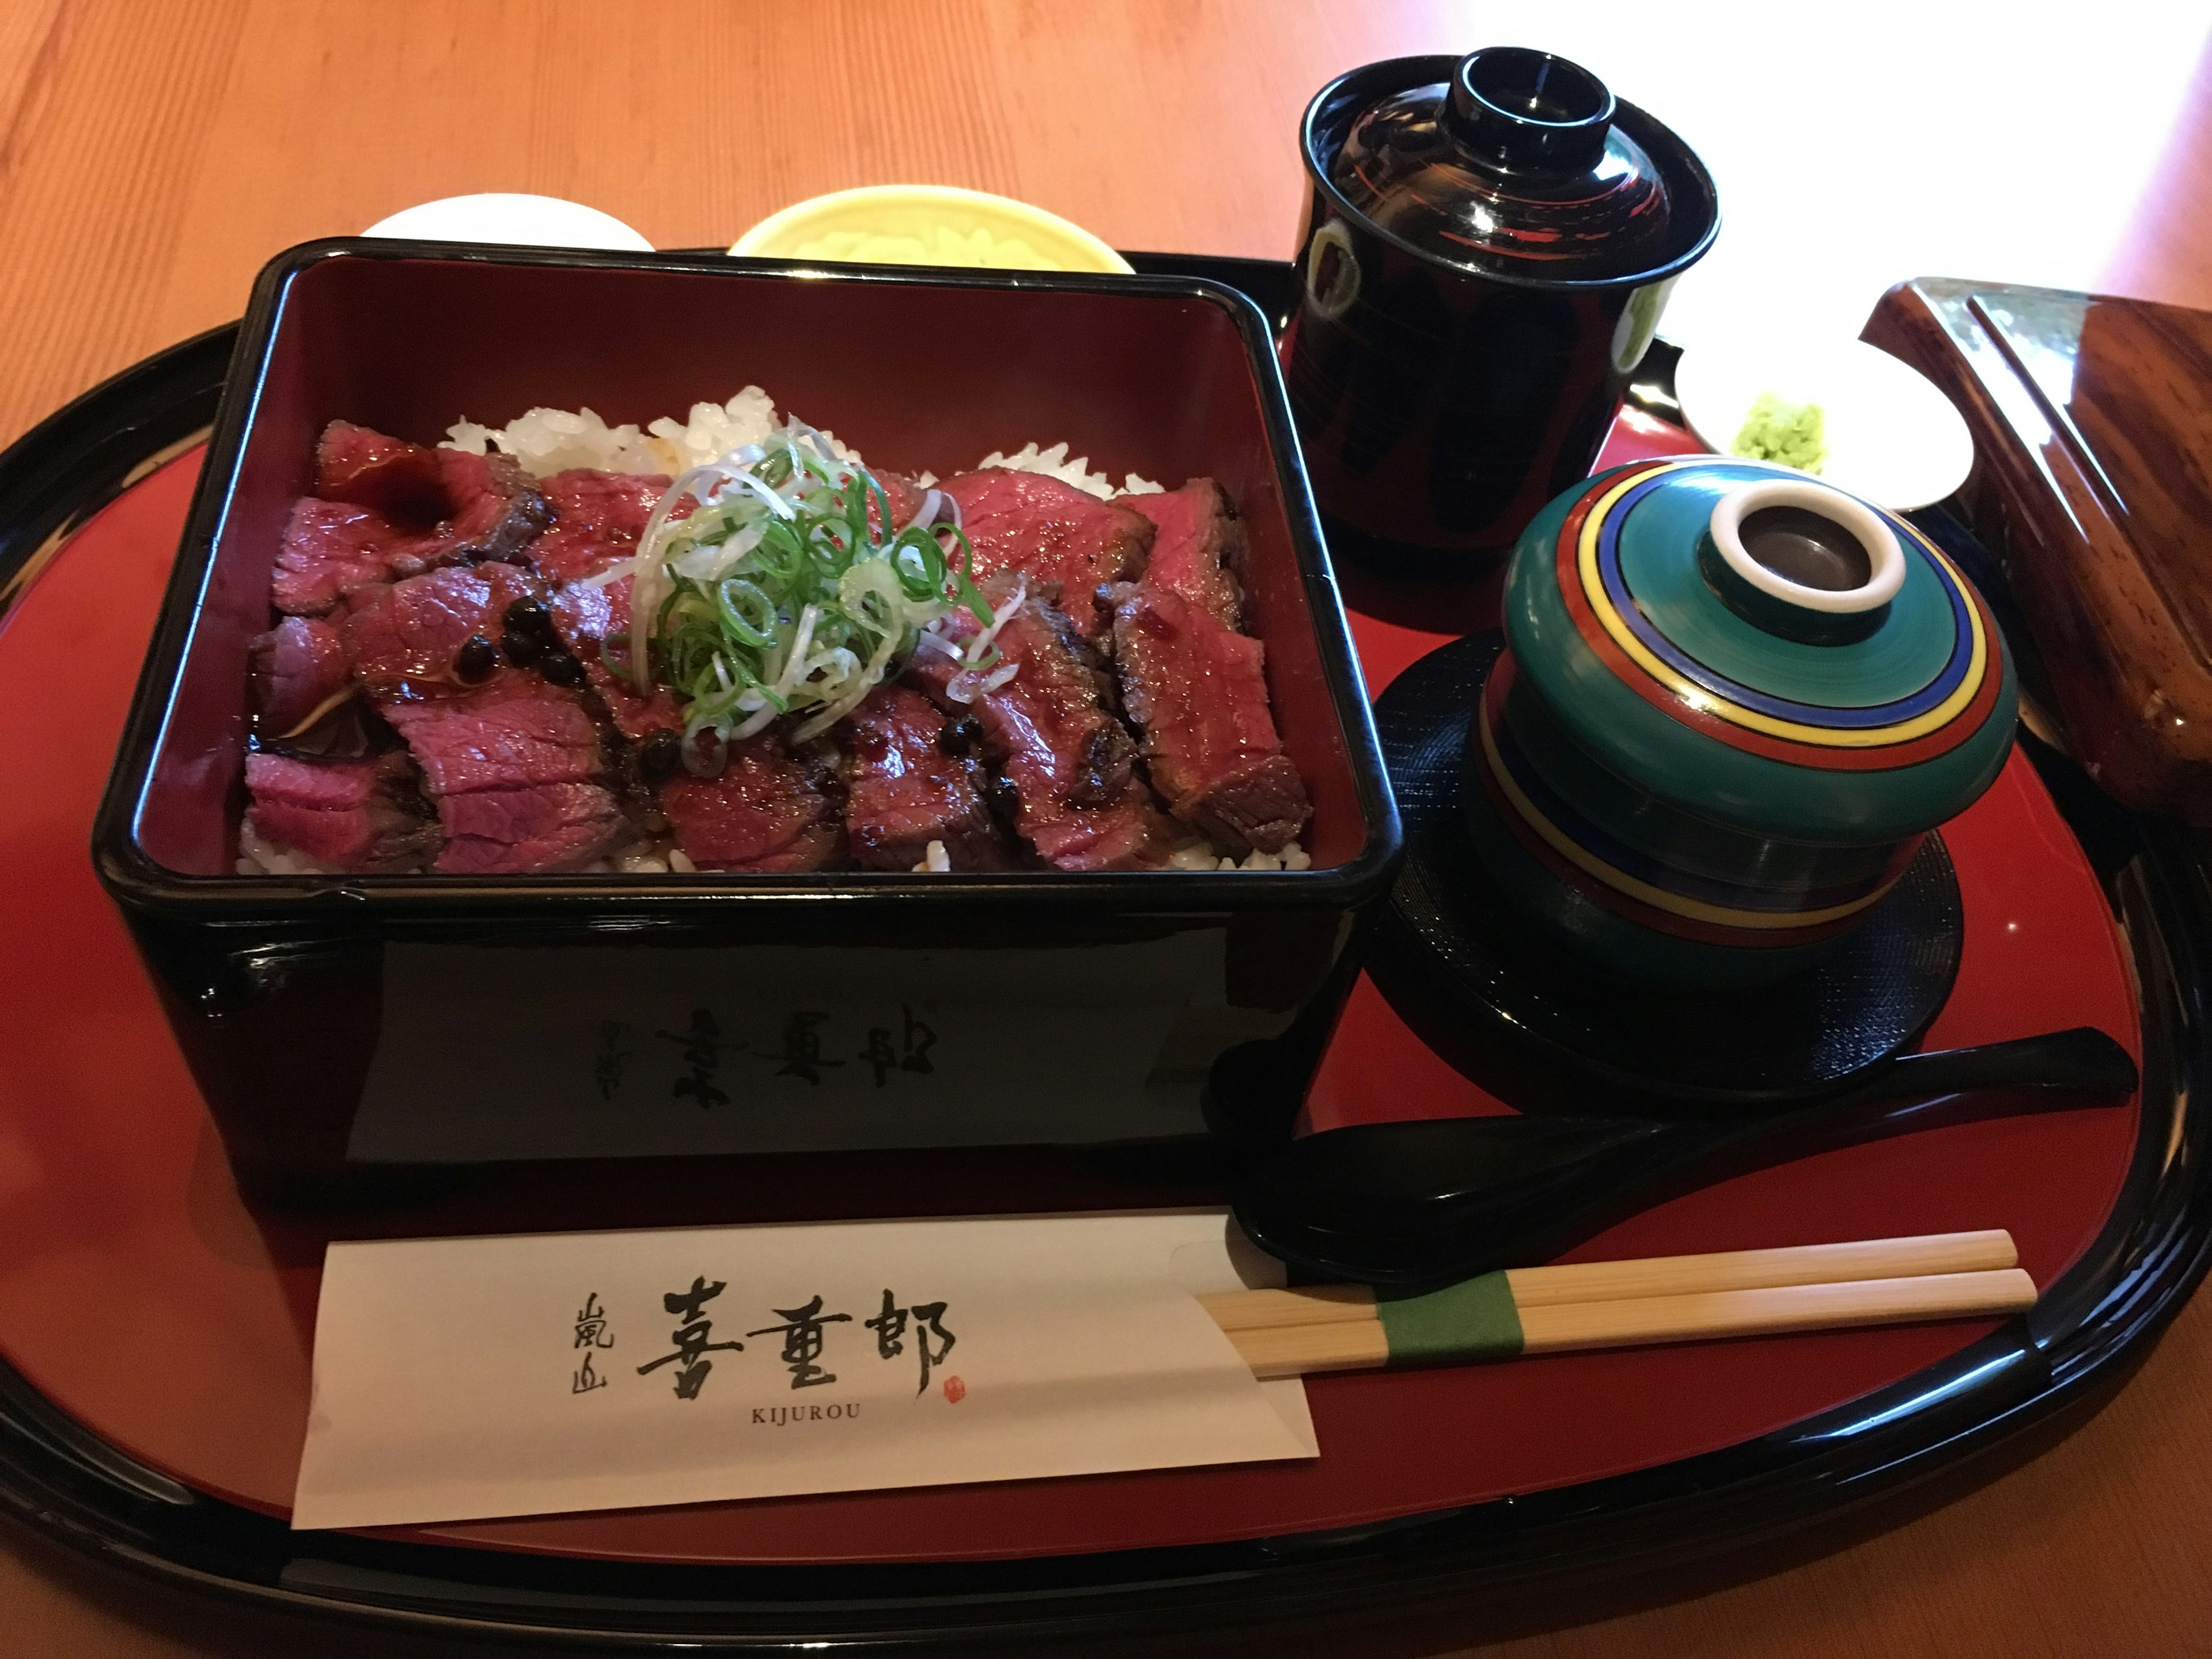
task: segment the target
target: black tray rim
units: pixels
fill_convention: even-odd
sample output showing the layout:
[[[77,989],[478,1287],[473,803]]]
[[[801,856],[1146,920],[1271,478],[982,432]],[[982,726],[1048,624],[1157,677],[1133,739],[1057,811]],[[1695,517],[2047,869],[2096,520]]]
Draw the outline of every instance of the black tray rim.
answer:
[[[1596,1481],[1353,1527],[1219,1544],[972,1563],[746,1568],[606,1563],[308,1532],[179,1485],[83,1430],[13,1369],[0,1363],[0,1510],[64,1546],[170,1588],[318,1621],[565,1648],[763,1652],[805,1647],[892,1654],[957,1653],[1066,1642],[1203,1641],[1218,1651],[1450,1619],[1456,1639],[1617,1585],[1652,1584],[1638,1604],[1710,1586],[1690,1576],[1849,1526],[1892,1523],[1933,1492],[1984,1480],[2084,1419],[2118,1389],[2212,1266],[2212,1121],[2187,1105],[2207,1085],[2207,988],[2212,982],[2212,871],[2201,836],[2174,822],[2126,811],[2098,792],[2071,763],[2023,737],[2131,938],[2142,999],[2143,1092],[2138,1141],[2112,1216],[2088,1249],[2031,1310],[1946,1360],[1837,1409],[1723,1449]],[[20,591],[71,529],[167,457],[188,447],[211,419],[235,325],[185,341],[94,387],[0,453],[0,604]],[[1274,262],[1140,254],[1140,269],[1228,280],[1279,312],[1292,271]],[[1542,1623],[1571,1623],[1592,1604],[1572,1601]]]

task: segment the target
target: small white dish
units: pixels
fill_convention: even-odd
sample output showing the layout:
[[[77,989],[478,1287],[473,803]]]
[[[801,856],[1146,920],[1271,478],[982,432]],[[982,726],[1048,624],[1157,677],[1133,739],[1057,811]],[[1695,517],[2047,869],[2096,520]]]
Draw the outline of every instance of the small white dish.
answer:
[[[1862,340],[1784,341],[1749,337],[1723,341],[1708,339],[1684,350],[1675,372],[1675,392],[1686,421],[1713,452],[1728,455],[1755,402],[1766,393],[1790,404],[1817,404],[1822,411],[1826,453],[1816,475],[1824,482],[1892,511],[1907,511],[1943,500],[1965,483],[1974,460],[1973,441],[1965,420],[1940,389],[1905,363]]]
[[[580,204],[544,196],[512,193],[484,193],[439,199],[405,209],[368,227],[363,235],[424,240],[444,240],[651,252],[653,246],[638,232],[615,217]]]

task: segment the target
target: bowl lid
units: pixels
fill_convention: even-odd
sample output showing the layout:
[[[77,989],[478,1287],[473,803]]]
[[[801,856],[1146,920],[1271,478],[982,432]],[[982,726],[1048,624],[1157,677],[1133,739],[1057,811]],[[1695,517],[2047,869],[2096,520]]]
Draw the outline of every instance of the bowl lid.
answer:
[[[1674,208],[1668,183],[1651,155],[1615,121],[1616,101],[1598,77],[1563,58],[1521,47],[1490,47],[1459,59],[1447,81],[1410,85],[1386,93],[1353,117],[1328,175],[1351,204],[1377,225],[1426,253],[1459,265],[1490,273],[1545,280],[1598,280],[1630,276],[1665,263],[1673,240]]]
[[[1683,806],[1755,833],[1812,840],[1880,840],[1923,830],[1956,813],[1987,786],[2008,750],[2016,698],[2001,635],[1984,603],[1948,558],[1906,521],[1792,470],[1715,457],[1620,468],[1576,488],[1539,514],[1517,548],[1508,587],[1508,630],[1520,667],[1583,745],[1616,773]]]

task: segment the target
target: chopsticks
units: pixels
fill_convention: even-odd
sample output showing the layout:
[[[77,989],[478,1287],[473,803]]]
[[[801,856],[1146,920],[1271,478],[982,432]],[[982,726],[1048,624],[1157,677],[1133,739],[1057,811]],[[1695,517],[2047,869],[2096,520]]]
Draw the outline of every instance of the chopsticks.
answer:
[[[2038,1294],[2006,1231],[1996,1230],[1830,1244],[1508,1270],[1420,1293],[1353,1285],[1218,1293],[1199,1298],[1259,1377],[1512,1357],[1524,1354],[1997,1315],[2032,1307]]]

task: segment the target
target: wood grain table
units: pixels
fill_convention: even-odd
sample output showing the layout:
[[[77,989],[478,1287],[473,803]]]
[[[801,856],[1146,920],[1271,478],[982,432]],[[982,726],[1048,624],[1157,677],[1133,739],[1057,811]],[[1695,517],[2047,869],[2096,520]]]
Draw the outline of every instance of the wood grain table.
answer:
[[[1301,193],[1294,129],[1306,99],[1334,73],[1385,56],[1510,41],[1571,55],[1691,138],[1720,179],[1725,223],[1719,249],[1677,295],[1677,325],[1693,329],[1754,295],[1852,325],[1890,281],[1937,273],[2118,292],[2212,308],[2212,63],[2197,8],[2124,0],[2058,15],[1929,0],[1743,24],[1740,10],[1690,3],[1483,4],[1342,0],[730,0],[707,5],[391,0],[0,0],[0,444],[78,392],[151,351],[236,315],[258,265],[288,244],[356,230],[407,204],[480,190],[532,191],[590,202],[666,246],[725,243],[767,211],[822,190],[896,180],[953,183],[1027,198],[1129,247],[1275,257],[1289,252]],[[2158,1659],[2212,1650],[2212,1303],[2200,1297],[2114,1404],[2039,1459],[1888,1533],[1800,1564],[1739,1563],[1744,1583],[1649,1587],[1644,1609],[1535,1633],[1471,1630],[1419,1638],[1426,1652],[1819,1659],[1938,1653],[1950,1659]],[[0,1654],[33,1656],[423,1655],[433,1648],[302,1630],[125,1582],[10,1527],[0,1529]]]

